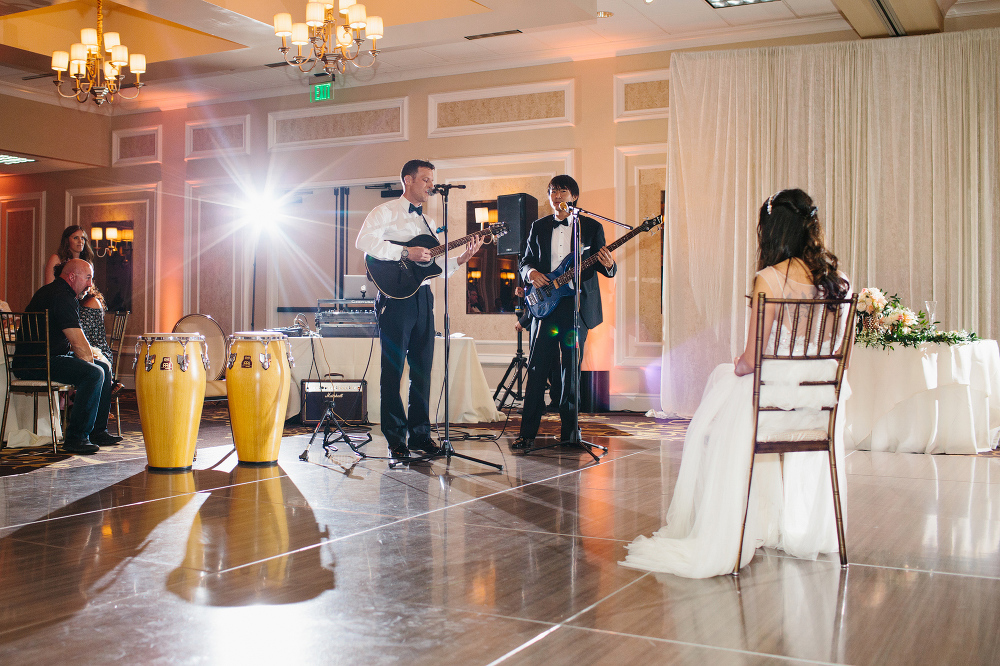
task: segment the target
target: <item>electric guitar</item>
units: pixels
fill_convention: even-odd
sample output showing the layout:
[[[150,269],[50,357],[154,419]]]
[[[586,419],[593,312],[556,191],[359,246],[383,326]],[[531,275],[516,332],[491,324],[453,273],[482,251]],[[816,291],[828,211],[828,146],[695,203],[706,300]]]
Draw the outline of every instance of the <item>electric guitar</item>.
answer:
[[[425,262],[416,262],[410,259],[390,260],[381,260],[365,255],[368,275],[379,291],[390,298],[403,299],[413,295],[426,278],[439,276],[444,270],[436,263],[435,258],[445,252],[445,245],[438,245],[439,239],[430,234],[421,234],[407,241],[388,241],[394,244],[409,247],[424,247],[430,250],[432,260]],[[491,237],[485,241],[490,242],[496,238],[505,235],[508,231],[507,222],[500,222],[448,243],[447,250],[463,246],[478,236]]]
[[[564,258],[557,268],[546,276],[551,280],[549,284],[537,288],[529,283],[526,287],[525,301],[532,315],[540,320],[553,312],[561,299],[574,294],[574,290],[570,285],[574,275],[573,264],[573,253]],[[651,230],[662,222],[662,215],[647,220],[606,247],[609,251],[613,251],[643,231]],[[581,273],[599,260],[595,252],[581,264]]]

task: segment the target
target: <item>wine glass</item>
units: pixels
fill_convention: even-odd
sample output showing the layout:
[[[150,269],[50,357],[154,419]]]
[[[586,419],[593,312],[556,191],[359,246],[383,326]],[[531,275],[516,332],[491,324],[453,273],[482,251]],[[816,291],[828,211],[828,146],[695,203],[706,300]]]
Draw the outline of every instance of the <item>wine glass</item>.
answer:
[[[937,302],[936,300],[925,300],[925,309],[927,314],[928,322],[928,326],[934,327],[935,317]]]

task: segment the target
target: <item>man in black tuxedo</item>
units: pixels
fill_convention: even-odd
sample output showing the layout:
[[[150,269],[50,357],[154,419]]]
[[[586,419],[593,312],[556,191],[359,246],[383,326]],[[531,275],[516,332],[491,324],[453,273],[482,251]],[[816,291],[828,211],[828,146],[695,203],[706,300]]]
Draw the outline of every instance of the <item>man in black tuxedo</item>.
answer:
[[[576,410],[577,376],[572,361],[574,346],[573,332],[575,299],[568,296],[561,299],[553,312],[538,322],[530,356],[522,420],[518,438],[511,445],[511,449],[520,450],[532,448],[545,409],[544,396],[546,381],[552,365],[562,359],[562,390],[559,402],[561,425],[561,441],[570,441],[578,428],[578,415]],[[569,175],[558,175],[549,182],[548,193],[553,213],[532,223],[520,269],[523,280],[538,288],[550,283],[548,276],[572,250],[572,229],[568,223],[569,211],[559,210],[562,204],[576,205],[580,187]],[[603,322],[603,313],[597,273],[610,278],[615,276],[617,267],[611,254],[607,249],[602,225],[591,217],[579,216],[583,262],[596,253],[599,260],[581,274],[581,291],[579,345],[581,359],[588,331]]]

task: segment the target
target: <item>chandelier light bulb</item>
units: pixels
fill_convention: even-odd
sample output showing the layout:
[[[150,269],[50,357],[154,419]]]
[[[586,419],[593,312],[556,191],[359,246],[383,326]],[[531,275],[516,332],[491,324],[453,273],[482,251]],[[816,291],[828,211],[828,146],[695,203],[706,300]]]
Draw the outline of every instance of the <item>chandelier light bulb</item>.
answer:
[[[62,72],[67,71],[69,64],[69,53],[65,51],[54,51],[52,57],[52,69],[58,72]]]
[[[87,46],[89,50],[96,52],[98,45],[98,41],[97,30],[94,28],[85,28],[81,30],[81,43]]]
[[[369,16],[367,19],[365,31],[367,37],[373,40],[383,38],[383,22],[381,16]]]
[[[82,43],[76,43],[70,46],[70,60],[74,62],[85,63],[87,59],[87,46]]]
[[[323,25],[325,18],[325,7],[323,3],[315,2],[309,2],[306,6],[306,25],[313,27],[319,27]]]
[[[357,30],[364,29],[366,26],[366,9],[364,4],[353,4],[348,9],[347,19],[351,28]]]
[[[309,44],[309,27],[304,23],[295,23],[292,25],[291,36],[291,44],[298,46]]]
[[[274,15],[274,27],[275,35],[281,37],[286,37],[291,36],[292,26],[292,18],[290,13],[279,13]]]
[[[146,59],[144,54],[134,54],[129,55],[129,68],[132,73],[138,75],[146,72]]]
[[[123,45],[115,45],[112,50],[111,63],[118,67],[122,67],[128,64],[129,60],[127,47]]]

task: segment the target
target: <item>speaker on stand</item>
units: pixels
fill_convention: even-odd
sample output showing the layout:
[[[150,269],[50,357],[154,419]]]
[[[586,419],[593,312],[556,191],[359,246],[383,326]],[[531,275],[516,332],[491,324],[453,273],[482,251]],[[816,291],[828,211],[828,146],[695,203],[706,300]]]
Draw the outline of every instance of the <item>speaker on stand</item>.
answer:
[[[524,193],[497,196],[497,203],[498,222],[506,222],[508,226],[508,233],[497,239],[497,255],[523,255],[530,226],[538,217],[538,201],[531,195]]]

